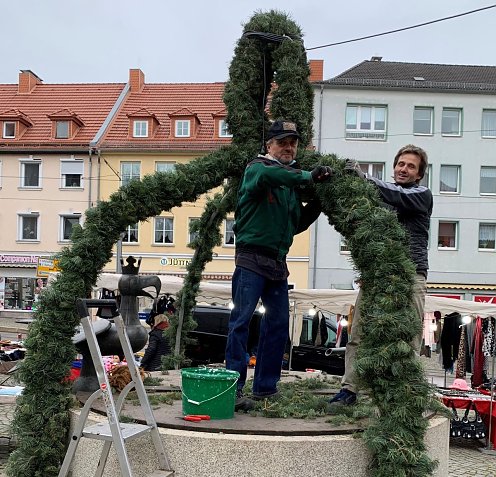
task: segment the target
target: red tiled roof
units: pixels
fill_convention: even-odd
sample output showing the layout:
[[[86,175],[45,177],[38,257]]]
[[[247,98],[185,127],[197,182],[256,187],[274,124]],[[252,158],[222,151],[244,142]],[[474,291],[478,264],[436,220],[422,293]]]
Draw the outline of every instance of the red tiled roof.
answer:
[[[24,115],[28,117],[32,124],[25,132],[20,139],[0,139],[0,150],[6,150],[67,147],[88,147],[90,142],[94,137],[112,108],[124,87],[123,83],[113,83],[103,84],[98,83],[94,84],[39,84],[28,94],[18,94],[18,84],[0,84],[0,111],[18,110]],[[77,118],[85,125],[80,127],[75,136],[69,139],[56,139],[52,137],[52,121],[50,117],[59,116],[61,112]]]
[[[132,92],[127,97],[100,144],[102,148],[125,149],[148,149],[170,151],[208,151],[230,142],[229,138],[219,138],[214,135],[214,114],[226,110],[222,99],[224,88],[224,83],[196,83],[156,84],[145,84],[141,92]],[[144,138],[136,138],[130,137],[131,119],[128,117],[140,109],[145,109],[156,117],[160,124],[152,137]],[[199,122],[196,135],[188,138],[175,138],[171,128],[174,116],[196,116]]]

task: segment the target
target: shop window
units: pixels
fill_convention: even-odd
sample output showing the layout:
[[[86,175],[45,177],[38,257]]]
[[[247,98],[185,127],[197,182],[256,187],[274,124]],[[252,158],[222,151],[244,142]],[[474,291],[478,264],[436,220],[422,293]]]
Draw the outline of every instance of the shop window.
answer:
[[[19,240],[39,241],[39,214],[21,214],[18,216],[19,230],[18,236]]]
[[[127,185],[131,180],[140,180],[140,162],[121,162],[121,186]]]
[[[457,249],[457,222],[439,222],[438,237],[438,249]]]
[[[480,194],[496,194],[496,167],[486,167],[482,166],[480,172]]]
[[[434,109],[431,107],[414,107],[413,131],[414,135],[433,135],[433,123]]]
[[[139,241],[139,232],[138,223],[135,223],[137,224],[127,226],[123,239],[122,238],[123,243],[135,243]]]
[[[154,217],[154,244],[172,244],[174,240],[173,231],[173,226],[174,222],[173,218],[165,217]]]
[[[346,139],[373,140],[386,140],[386,127],[387,107],[383,106],[359,105],[347,105],[346,110]]]
[[[81,214],[72,214],[70,215],[63,215],[60,217],[61,231],[61,241],[70,241],[74,225],[80,224]]]
[[[25,188],[37,188],[41,187],[41,160],[32,159],[34,160],[20,161],[20,187]]]
[[[64,188],[82,188],[82,180],[84,169],[84,164],[83,160],[61,160],[61,186]]]
[[[485,250],[495,250],[496,234],[496,224],[487,224],[481,223],[479,226],[479,237],[478,248]]]
[[[156,172],[171,172],[175,171],[176,165],[176,163],[171,161],[162,161],[160,162],[156,162],[155,166]]]
[[[442,165],[440,169],[440,192],[449,193],[458,193],[460,192],[459,188],[460,166]]]
[[[4,299],[4,309],[23,310],[32,310],[42,290],[46,285],[46,280],[39,278],[19,278],[11,277],[5,278]]]
[[[443,136],[461,136],[462,110],[457,108],[443,108],[442,117],[441,132]]]
[[[235,235],[233,229],[234,223],[234,219],[226,219],[225,221],[224,236],[224,245],[235,245]]]
[[[8,139],[13,139],[15,138],[16,130],[16,122],[5,121],[3,124],[3,138]]]
[[[191,244],[198,236],[198,231],[192,231],[192,226],[197,223],[200,219],[197,217],[195,218],[189,218],[188,223],[188,236],[189,242],[187,243]]]

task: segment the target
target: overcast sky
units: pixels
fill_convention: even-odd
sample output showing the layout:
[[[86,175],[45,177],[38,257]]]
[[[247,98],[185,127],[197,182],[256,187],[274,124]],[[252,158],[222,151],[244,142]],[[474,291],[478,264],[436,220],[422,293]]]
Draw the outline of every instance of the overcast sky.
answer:
[[[213,82],[226,80],[235,45],[242,32],[242,26],[255,12],[277,9],[289,14],[302,29],[306,48],[373,34],[404,27],[492,5],[491,0],[417,0],[413,3],[394,0],[348,0],[344,1],[320,0],[181,0],[25,0],[21,2],[2,2],[0,12],[0,34],[2,38],[2,53],[0,59],[0,83],[17,83],[19,69],[31,69],[47,83],[102,82],[127,82],[129,68],[142,68],[147,82]],[[495,64],[494,37],[496,26],[496,7],[481,12],[408,31],[338,46],[307,51],[308,59],[324,59],[324,78],[329,78],[372,56],[382,56],[385,61],[486,65]]]

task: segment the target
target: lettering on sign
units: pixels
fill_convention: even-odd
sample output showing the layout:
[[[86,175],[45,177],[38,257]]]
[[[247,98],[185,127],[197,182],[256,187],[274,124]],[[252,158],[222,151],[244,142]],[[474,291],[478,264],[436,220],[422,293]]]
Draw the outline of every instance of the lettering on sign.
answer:
[[[477,302],[487,303],[496,304],[496,296],[492,295],[475,295],[473,298],[474,301]]]
[[[160,260],[160,264],[163,266],[173,266],[175,267],[186,268],[189,263],[191,262],[191,258],[180,258],[162,257]]]

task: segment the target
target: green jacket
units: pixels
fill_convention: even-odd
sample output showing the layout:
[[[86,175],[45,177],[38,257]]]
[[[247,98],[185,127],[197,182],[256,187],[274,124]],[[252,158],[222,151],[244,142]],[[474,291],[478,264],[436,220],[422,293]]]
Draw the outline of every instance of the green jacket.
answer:
[[[312,183],[310,172],[284,165],[275,160],[259,155],[258,158],[250,162],[246,168],[238,195],[238,201],[235,213],[234,231],[236,235],[236,250],[251,250],[278,260],[284,260],[293,241],[293,236],[307,228],[320,214],[320,204],[318,200],[310,202],[306,207],[302,206],[299,192],[300,186]]]

